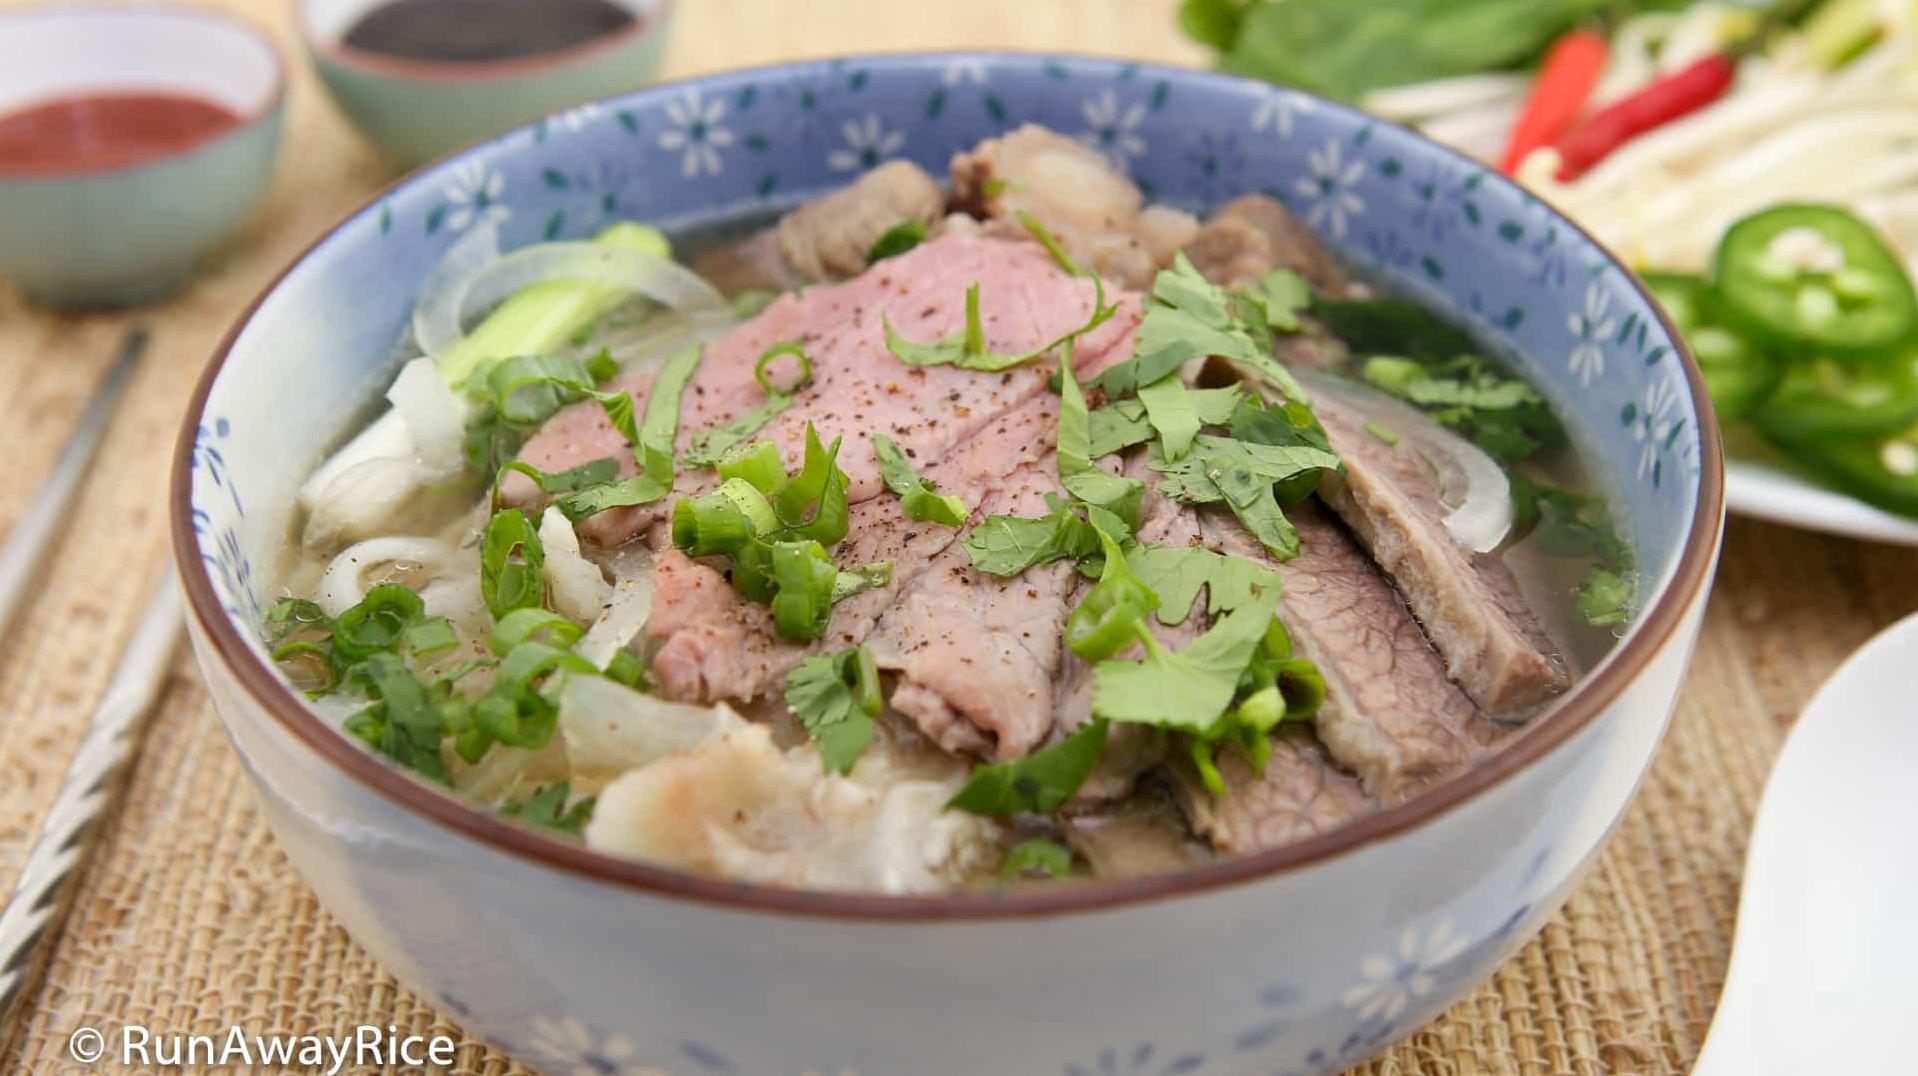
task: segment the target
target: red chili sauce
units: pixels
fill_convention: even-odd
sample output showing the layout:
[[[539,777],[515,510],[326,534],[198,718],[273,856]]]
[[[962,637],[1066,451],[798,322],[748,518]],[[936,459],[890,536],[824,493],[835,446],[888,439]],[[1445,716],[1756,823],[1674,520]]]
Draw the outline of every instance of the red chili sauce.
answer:
[[[174,93],[139,91],[105,91],[49,100],[0,116],[0,175],[51,175],[94,172],[124,167],[182,152],[241,124],[241,117],[225,106],[203,98]]]

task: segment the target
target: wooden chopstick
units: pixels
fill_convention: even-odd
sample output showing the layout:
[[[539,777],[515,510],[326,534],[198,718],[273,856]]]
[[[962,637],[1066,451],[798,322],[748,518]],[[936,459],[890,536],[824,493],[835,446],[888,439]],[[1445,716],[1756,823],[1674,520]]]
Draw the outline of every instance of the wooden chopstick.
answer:
[[[134,630],[28,856],[11,897],[0,915],[0,1042],[6,1041],[22,1001],[38,976],[47,937],[56,934],[68,906],[72,886],[104,826],[99,824],[125,784],[120,777],[138,742],[138,731],[164,685],[182,626],[181,597],[170,568],[160,582],[141,621]]]
[[[97,388],[78,425],[60,455],[45,485],[0,547],[0,633],[4,633],[34,577],[46,549],[65,518],[103,436],[117,402],[148,342],[147,329],[135,326],[123,338],[118,357]]]

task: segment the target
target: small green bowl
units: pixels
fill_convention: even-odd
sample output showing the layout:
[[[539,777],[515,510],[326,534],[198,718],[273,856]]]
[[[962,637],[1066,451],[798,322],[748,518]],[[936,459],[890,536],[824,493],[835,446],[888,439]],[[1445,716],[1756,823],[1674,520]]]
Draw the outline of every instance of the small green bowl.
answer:
[[[637,16],[629,27],[568,49],[524,58],[485,62],[444,62],[401,59],[347,46],[341,40],[356,20],[382,0],[295,0],[303,46],[334,100],[365,136],[404,166],[411,167],[542,116],[560,113],[574,105],[638,88],[653,79],[663,59],[673,0],[616,0]]]
[[[272,174],[280,140],[285,94],[285,65],[266,37],[248,24],[203,10],[167,6],[110,7],[49,6],[0,13],[0,113],[76,94],[133,87],[178,92],[217,101],[243,118],[238,127],[184,150],[123,167],[60,173],[0,173],[0,274],[39,303],[64,308],[119,307],[158,298],[183,285],[203,257],[247,217]]]

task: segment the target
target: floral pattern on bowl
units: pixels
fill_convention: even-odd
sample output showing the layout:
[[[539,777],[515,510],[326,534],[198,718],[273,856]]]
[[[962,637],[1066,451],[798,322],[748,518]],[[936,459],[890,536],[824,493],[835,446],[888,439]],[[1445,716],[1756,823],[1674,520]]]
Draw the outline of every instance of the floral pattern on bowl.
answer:
[[[557,1073],[677,1072],[762,1074],[1026,1071],[1074,1076],[1313,1073],[1349,1066],[1408,1033],[1481,978],[1559,905],[1619,814],[1663,729],[1704,595],[1694,578],[1669,631],[1611,709],[1553,751],[1463,803],[1408,830],[1295,869],[1089,915],[939,919],[911,925],[913,945],[938,956],[950,998],[887,989],[901,969],[863,921],[751,915],[573,873],[452,831],[322,761],[229,672],[239,657],[194,629],[223,718],[270,801],[276,831],[336,916],[402,979],[456,1014],[463,1026]],[[407,321],[414,285],[460,235],[482,221],[500,226],[507,246],[587,235],[613,218],[647,219],[679,235],[788,207],[887,157],[906,156],[939,173],[952,153],[1026,121],[1051,125],[1125,165],[1153,199],[1199,211],[1251,189],[1281,198],[1363,271],[1466,322],[1553,399],[1632,520],[1649,595],[1668,585],[1700,531],[1701,426],[1685,367],[1650,302],[1601,250],[1531,195],[1404,130],[1301,93],[1217,75],[1082,58],[972,54],[835,60],[716,76],[587,105],[503,136],[414,175],[321,240],[249,317],[191,422],[189,562],[204,567],[231,631],[251,641],[300,474],[288,461],[314,458],[339,435],[339,417],[376,399]],[[1005,1040],[924,1056],[934,1007],[950,1003]],[[1084,998],[1065,998],[1000,973],[1012,956],[1069,963]],[[1148,982],[1101,938],[1148,938],[1168,977]],[[814,980],[821,974],[859,999],[857,1029]],[[420,924],[395,909],[446,907],[454,923]],[[501,939],[507,923],[528,936],[477,952],[468,938]],[[1052,1023],[1039,1035],[1017,1017],[1042,1005]],[[1265,908],[1290,908],[1286,937],[1273,935]]]

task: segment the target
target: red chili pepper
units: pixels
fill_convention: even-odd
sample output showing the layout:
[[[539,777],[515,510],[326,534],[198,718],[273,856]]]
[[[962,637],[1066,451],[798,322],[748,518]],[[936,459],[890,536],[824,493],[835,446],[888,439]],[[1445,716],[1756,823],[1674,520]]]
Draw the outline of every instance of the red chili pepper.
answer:
[[[1560,138],[1555,146],[1563,160],[1556,177],[1562,182],[1573,181],[1632,139],[1703,108],[1727,94],[1736,78],[1736,59],[1723,53],[1705,57],[1678,71],[1654,81],[1595,114]]]
[[[1513,131],[1499,168],[1508,175],[1515,173],[1518,166],[1532,151],[1555,142],[1572,127],[1599,82],[1609,58],[1609,43],[1603,35],[1591,30],[1575,30],[1560,37],[1549,49]]]

